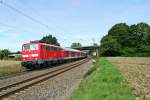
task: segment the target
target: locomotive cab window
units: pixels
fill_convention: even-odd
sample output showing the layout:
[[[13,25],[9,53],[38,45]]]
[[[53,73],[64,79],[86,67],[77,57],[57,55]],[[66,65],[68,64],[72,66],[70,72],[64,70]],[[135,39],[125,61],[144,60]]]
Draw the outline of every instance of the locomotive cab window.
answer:
[[[23,50],[30,50],[30,45],[24,45],[23,48]]]
[[[38,45],[36,44],[31,44],[30,46],[30,50],[37,50],[38,49]]]
[[[38,49],[38,45],[36,44],[27,44],[23,46],[23,50],[37,50]]]

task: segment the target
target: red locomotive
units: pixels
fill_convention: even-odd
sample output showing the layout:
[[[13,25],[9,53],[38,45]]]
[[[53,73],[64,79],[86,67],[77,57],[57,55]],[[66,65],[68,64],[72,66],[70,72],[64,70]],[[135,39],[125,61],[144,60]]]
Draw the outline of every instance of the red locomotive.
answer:
[[[77,60],[82,59],[86,57],[86,53],[82,51],[77,50],[68,48],[63,48],[59,46],[49,45],[51,44],[41,43],[36,41],[32,41],[29,43],[23,44],[22,49],[22,66],[26,67],[30,69],[32,69],[44,67],[50,66],[54,65],[68,62]]]

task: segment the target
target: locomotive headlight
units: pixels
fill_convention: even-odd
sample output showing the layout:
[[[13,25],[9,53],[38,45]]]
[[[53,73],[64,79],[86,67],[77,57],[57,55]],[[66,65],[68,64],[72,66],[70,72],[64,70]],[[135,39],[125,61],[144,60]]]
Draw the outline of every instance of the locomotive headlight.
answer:
[[[38,54],[32,54],[32,57],[38,57]]]
[[[22,57],[30,57],[27,55],[22,55]]]

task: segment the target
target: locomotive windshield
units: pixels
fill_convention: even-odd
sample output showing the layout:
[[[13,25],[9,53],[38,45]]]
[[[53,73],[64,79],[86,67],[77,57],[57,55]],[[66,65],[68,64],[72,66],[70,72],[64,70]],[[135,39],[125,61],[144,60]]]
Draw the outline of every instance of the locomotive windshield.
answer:
[[[37,50],[38,49],[38,45],[36,44],[27,44],[23,46],[23,50]]]

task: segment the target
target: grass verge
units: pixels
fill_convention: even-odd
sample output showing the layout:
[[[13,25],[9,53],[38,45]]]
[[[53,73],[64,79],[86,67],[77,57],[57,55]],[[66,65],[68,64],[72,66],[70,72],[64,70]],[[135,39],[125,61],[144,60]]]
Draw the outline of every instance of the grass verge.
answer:
[[[88,74],[85,78],[81,83],[78,89],[74,91],[69,99],[72,100],[135,100],[135,96],[130,92],[132,92],[128,85],[127,81],[125,81],[124,77],[123,77],[119,71],[120,70],[117,70],[115,66],[108,62],[106,58],[98,58],[96,63],[93,68],[95,70],[91,72],[93,73]]]

